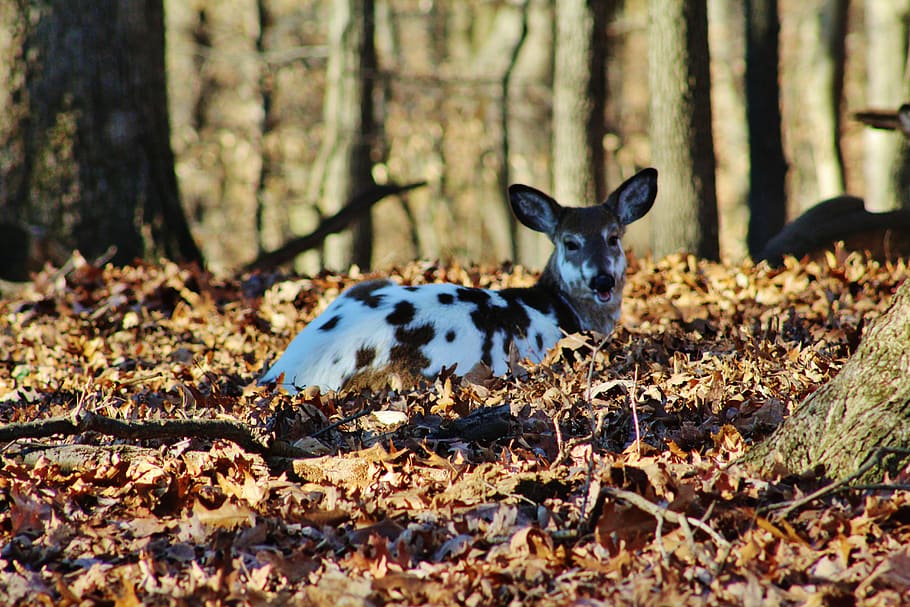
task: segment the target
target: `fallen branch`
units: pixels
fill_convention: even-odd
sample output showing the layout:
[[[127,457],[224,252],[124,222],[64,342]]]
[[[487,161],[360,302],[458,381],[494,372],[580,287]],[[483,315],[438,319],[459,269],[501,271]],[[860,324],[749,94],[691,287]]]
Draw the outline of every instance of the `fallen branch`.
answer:
[[[307,235],[293,239],[274,251],[262,254],[255,260],[246,266],[245,270],[249,271],[266,269],[290,261],[302,252],[319,247],[328,236],[341,231],[380,200],[391,195],[400,194],[425,185],[425,181],[400,185],[392,183],[376,186],[355,196],[337,213],[323,220],[315,230]]]
[[[18,423],[13,423],[0,426],[0,443],[24,439],[48,438],[55,435],[72,436],[88,432],[94,432],[119,438],[139,440],[146,439],[177,439],[186,437],[230,440],[247,451],[270,457],[304,457],[311,455],[283,441],[272,440],[244,423],[230,420],[204,420],[200,419],[178,420],[123,421],[85,411],[78,411],[75,415]]]
[[[372,410],[368,408],[364,408],[364,409],[354,414],[341,419],[310,434],[310,438],[315,438],[321,435],[329,432],[343,425],[372,413]]]
[[[512,418],[509,404],[504,405],[480,407],[466,416],[445,424],[437,431],[431,434],[430,438],[437,439],[460,438],[467,441],[493,441],[507,435],[511,427]]]

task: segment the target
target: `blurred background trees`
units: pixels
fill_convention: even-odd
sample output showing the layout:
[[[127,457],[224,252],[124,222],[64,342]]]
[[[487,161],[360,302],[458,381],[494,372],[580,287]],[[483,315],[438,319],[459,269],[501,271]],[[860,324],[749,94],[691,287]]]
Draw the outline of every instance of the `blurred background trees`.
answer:
[[[3,141],[2,184],[0,188],[4,225],[23,227],[28,238],[47,232],[92,257],[103,255],[110,246],[112,261],[123,265],[148,254],[183,261],[201,261],[201,254],[192,238],[181,205],[170,144],[165,77],[164,18],[162,2],[94,0],[8,3],[2,11],[11,50],[16,60],[8,63]],[[13,256],[26,242],[9,242]]]
[[[906,205],[906,145],[896,133],[869,131],[850,119],[852,112],[869,106],[895,110],[907,98],[907,0],[808,1],[802,3],[651,0],[190,0],[103,0],[99,2],[17,0],[0,4],[0,255],[8,261],[31,240],[94,254],[116,244],[119,262],[137,257],[195,259],[194,240],[212,270],[230,271],[312,229],[357,194],[377,183],[427,181],[429,186],[380,202],[348,234],[327,239],[322,249],[298,257],[298,270],[345,269],[350,262],[380,267],[420,257],[497,262],[510,258],[539,268],[550,249],[540,236],[516,228],[504,197],[507,182],[523,182],[553,193],[567,204],[591,204],[641,166],[658,166],[661,191],[654,214],[630,228],[626,241],[640,253],[685,250],[707,257],[740,257],[758,249],[781,222],[823,199],[847,191],[867,198],[869,208],[882,210]],[[174,212],[179,199],[193,239]]]

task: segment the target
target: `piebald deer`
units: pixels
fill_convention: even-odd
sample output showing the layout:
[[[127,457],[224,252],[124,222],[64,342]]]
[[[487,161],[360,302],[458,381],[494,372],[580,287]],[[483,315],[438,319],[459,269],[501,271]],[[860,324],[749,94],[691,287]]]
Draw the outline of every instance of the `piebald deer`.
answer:
[[[535,286],[492,290],[448,284],[401,286],[385,279],[360,283],[343,292],[324,312],[297,335],[280,358],[261,378],[259,384],[278,383],[290,393],[309,385],[333,390],[348,386],[377,386],[393,374],[411,380],[436,376],[445,367],[463,374],[483,363],[497,376],[509,371],[510,354],[538,363],[565,333],[589,330],[610,335],[619,316],[627,262],[621,241],[626,226],[649,212],[657,194],[657,171],[649,167],[624,182],[602,204],[591,207],[563,207],[547,195],[529,186],[515,184],[508,189],[512,208],[521,224],[547,235],[556,247]]]

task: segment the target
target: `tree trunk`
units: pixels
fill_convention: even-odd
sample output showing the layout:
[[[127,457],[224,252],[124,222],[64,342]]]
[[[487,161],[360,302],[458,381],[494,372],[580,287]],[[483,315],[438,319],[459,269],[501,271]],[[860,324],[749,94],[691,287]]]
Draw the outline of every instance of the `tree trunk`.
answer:
[[[512,182],[510,161],[511,153],[511,129],[512,103],[511,92],[513,79],[519,56],[527,38],[528,28],[529,0],[525,0],[521,5],[519,35],[509,56],[509,62],[501,77],[500,117],[501,156],[499,166],[499,177],[500,191],[503,197],[502,206],[508,206],[506,191]],[[518,259],[517,221],[512,213],[508,213],[508,234],[510,245],[510,257],[513,261]]]
[[[746,4],[746,94],[750,166],[748,249],[751,256],[756,257],[764,248],[767,242],[782,229],[786,221],[786,191],[785,187],[786,167],[782,146],[778,57],[779,20],[776,0],[748,0]]]
[[[786,96],[791,105],[792,119],[801,122],[791,141],[793,176],[797,181],[791,183],[790,197],[798,202],[798,211],[804,211],[820,200],[840,195],[846,191],[842,153],[840,146],[840,107],[843,95],[844,61],[844,49],[848,0],[811,0],[806,2],[782,4],[794,32],[795,57],[792,69],[781,78],[788,90]]]
[[[551,85],[553,74],[553,6],[549,0],[529,0],[527,10],[527,33],[510,78],[509,103],[504,107],[508,113],[508,181],[526,183],[547,191],[552,191],[550,154],[552,138],[550,106]],[[553,248],[545,234],[520,228],[516,234],[515,247],[517,251],[516,261],[528,267],[543,268]],[[503,204],[507,204],[506,198],[507,192],[502,190]]]
[[[910,281],[905,281],[898,289],[890,308],[871,325],[858,349],[835,378],[807,398],[792,415],[766,440],[749,451],[742,462],[769,475],[782,469],[798,474],[822,465],[828,478],[842,480],[855,472],[867,457],[880,447],[910,448],[910,356],[906,350],[910,339]],[[883,471],[878,469],[871,472],[869,478],[881,478]]]
[[[497,157],[497,182],[488,195],[497,201],[476,207],[481,230],[475,232],[475,237],[481,242],[473,249],[492,252],[491,256],[497,260],[516,259],[516,222],[509,206],[506,188],[512,181],[510,171],[512,111],[522,98],[512,99],[512,82],[518,58],[526,45],[530,0],[487,6],[486,23],[482,26],[469,18],[470,8],[467,3],[451,3],[458,6],[459,31],[453,41],[458,54],[466,53],[467,72],[479,78],[499,83],[497,108],[499,116],[500,153]],[[486,34],[473,45],[466,43],[465,38],[474,27]],[[470,100],[477,112],[486,111],[484,97]],[[477,189],[484,190],[483,176],[475,182]]]
[[[372,94],[376,71],[376,56],[373,38],[374,0],[338,0],[332,3],[332,20],[329,39],[329,58],[326,70],[326,84],[323,114],[326,130],[310,183],[309,200],[318,201],[320,210],[324,215],[334,214],[349,199],[373,186],[370,151],[374,127]],[[336,270],[346,270],[353,261],[368,268],[370,262],[372,231],[370,218],[366,216],[353,229],[353,235],[335,235],[325,241],[323,265]]]
[[[865,26],[867,33],[867,85],[866,104],[872,108],[893,109],[907,101],[904,74],[907,52],[907,28],[908,4],[907,0],[865,0]],[[898,190],[897,176],[903,138],[895,133],[874,129],[866,129],[864,133],[865,144],[864,153],[865,198],[868,210],[877,212],[894,210],[902,206]]]
[[[600,201],[606,196],[603,138],[605,133],[604,112],[606,93],[605,59],[607,18],[612,2],[608,0],[562,0],[555,5],[555,32],[553,98],[553,195],[560,203],[572,205],[589,205]]]
[[[714,145],[717,162],[716,183],[719,217],[724,217],[719,226],[720,249],[726,258],[734,260],[745,258],[748,254],[747,246],[749,215],[749,175],[750,169],[745,72],[742,66],[746,51],[747,24],[745,3],[731,2],[727,0],[708,0],[709,43],[711,60],[711,98],[713,115],[718,118],[713,122]]]
[[[715,161],[712,134],[706,0],[650,0],[649,43],[652,161],[660,172],[660,189],[672,196],[664,196],[658,212],[651,215],[652,235],[652,251],[658,256],[682,250],[710,259],[719,259],[718,221],[715,187]]]
[[[273,171],[271,154],[266,143],[271,135],[276,118],[273,113],[273,96],[276,77],[267,61],[268,39],[273,22],[273,18],[267,0],[256,0],[256,5],[258,20],[258,33],[256,39],[256,50],[260,64],[259,85],[262,114],[259,137],[260,169],[256,184],[256,208],[255,217],[256,239],[256,256],[261,256],[265,251],[264,235],[265,231],[264,218],[269,181]]]
[[[363,21],[363,33],[359,58],[360,92],[360,136],[356,139],[352,153],[349,195],[356,195],[372,188],[376,185],[372,175],[373,157],[372,159],[373,141],[376,135],[376,129],[373,98],[375,85],[379,69],[375,44],[375,0],[361,0],[360,4]],[[371,213],[367,212],[352,226],[353,236],[352,262],[363,268],[370,268],[372,264],[373,246],[373,223]]]
[[[180,202],[171,147],[164,63],[164,29],[162,0],[86,0],[39,3],[14,3],[15,8],[7,7],[20,20],[21,47],[11,59],[14,93],[11,97],[13,121],[4,126],[3,145],[8,155],[1,167],[3,219],[37,228],[49,238],[92,257],[101,256],[111,245],[117,248],[112,262],[123,264],[138,258],[165,256],[178,261],[201,261],[201,255],[191,235]]]

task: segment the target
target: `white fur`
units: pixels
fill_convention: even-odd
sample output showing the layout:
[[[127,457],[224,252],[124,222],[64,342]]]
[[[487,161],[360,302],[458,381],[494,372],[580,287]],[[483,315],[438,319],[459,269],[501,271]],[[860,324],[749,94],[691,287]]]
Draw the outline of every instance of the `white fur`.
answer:
[[[477,310],[477,305],[457,300],[457,291],[463,288],[453,284],[430,284],[410,289],[389,283],[371,292],[382,299],[378,306],[372,307],[349,296],[350,290],[343,293],[317,318],[297,335],[280,358],[260,380],[259,384],[274,383],[283,375],[281,386],[292,394],[302,387],[315,385],[327,389],[337,390],[357,372],[384,369],[392,363],[390,352],[398,342],[395,335],[397,327],[385,320],[399,302],[404,301],[414,304],[415,314],[411,321],[401,326],[406,330],[427,325],[433,328],[433,337],[421,350],[430,363],[421,373],[430,377],[437,375],[443,368],[457,365],[456,372],[464,374],[482,360],[484,335],[478,331],[471,314]],[[554,314],[545,314],[528,306],[522,306],[530,320],[530,328],[526,336],[516,335],[506,343],[506,329],[493,332],[490,365],[493,374],[502,375],[509,370],[509,342],[515,347],[519,358],[539,362],[562,336]],[[356,355],[361,348],[373,348],[377,354],[367,367],[357,368]],[[506,308],[507,302],[497,291],[470,289],[488,294],[493,311]],[[325,331],[319,329],[326,321],[337,316],[341,318],[332,329]],[[441,293],[456,298],[452,304],[440,304],[438,297]],[[453,331],[456,337],[450,342],[445,338],[449,331]],[[537,344],[537,334],[541,335],[541,348]]]

